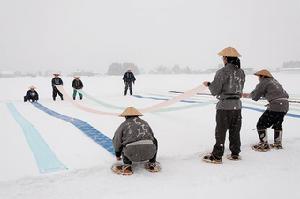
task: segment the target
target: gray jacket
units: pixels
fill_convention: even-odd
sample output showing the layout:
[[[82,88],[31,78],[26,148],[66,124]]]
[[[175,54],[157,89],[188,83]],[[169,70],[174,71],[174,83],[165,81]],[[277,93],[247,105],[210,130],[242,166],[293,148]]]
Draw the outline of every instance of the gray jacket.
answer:
[[[219,100],[216,107],[217,109],[228,110],[237,110],[242,108],[242,104],[240,98],[240,96],[243,91],[245,80],[245,75],[243,70],[232,64],[226,64],[223,68],[219,69],[216,73],[213,81],[209,84],[209,89],[212,95],[217,97]]]
[[[134,162],[144,161],[153,158],[156,153],[157,148],[154,144],[153,140],[155,139],[153,132],[148,123],[138,117],[132,117],[127,119],[120,125],[116,131],[113,139],[113,143],[116,154],[118,156],[123,152],[127,158]]]
[[[289,107],[289,103],[288,100],[289,96],[287,92],[284,90],[282,86],[276,79],[272,78],[261,78],[259,83],[256,87],[251,93],[251,97],[254,101],[258,101],[261,97],[267,98],[266,99],[269,103],[268,107],[267,109],[272,111],[281,112],[288,112]]]

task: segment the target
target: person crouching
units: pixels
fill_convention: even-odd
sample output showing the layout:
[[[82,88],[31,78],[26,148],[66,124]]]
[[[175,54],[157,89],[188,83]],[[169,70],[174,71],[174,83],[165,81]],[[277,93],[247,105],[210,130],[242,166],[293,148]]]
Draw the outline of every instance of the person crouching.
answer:
[[[125,117],[125,121],[119,126],[114,135],[113,140],[113,144],[115,151],[116,159],[120,161],[122,156],[124,164],[116,167],[123,175],[129,175],[133,173],[132,168],[132,162],[138,162],[149,161],[150,169],[155,169],[156,163],[156,157],[158,146],[157,141],[155,137],[151,128],[147,122],[138,117],[143,115],[134,107],[129,107],[124,110],[124,112],[118,116]]]
[[[24,102],[31,101],[29,102],[34,102],[39,100],[39,96],[37,92],[36,90],[35,92],[35,88],[34,86],[30,86],[28,91],[27,92],[25,97],[24,95]]]

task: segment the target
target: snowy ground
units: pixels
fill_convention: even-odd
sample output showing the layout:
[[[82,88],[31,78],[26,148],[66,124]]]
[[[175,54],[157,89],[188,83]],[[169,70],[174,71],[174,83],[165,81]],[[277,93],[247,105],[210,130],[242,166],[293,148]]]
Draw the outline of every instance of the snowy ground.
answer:
[[[243,161],[233,162],[223,158],[223,165],[214,165],[203,162],[200,157],[211,150],[214,144],[215,112],[215,99],[210,96],[193,96],[189,100],[203,102],[189,109],[192,104],[180,102],[166,108],[164,112],[146,113],[143,117],[151,126],[159,142],[158,160],[162,166],[162,171],[158,173],[149,173],[138,165],[134,169],[134,175],[129,177],[116,175],[111,172],[110,166],[116,162],[115,158],[106,150],[88,137],[72,124],[53,117],[36,108],[32,104],[23,102],[23,96],[30,85],[36,85],[40,96],[40,103],[45,106],[59,113],[85,121],[108,137],[112,138],[115,130],[124,119],[120,117],[97,114],[87,111],[91,109],[113,113],[121,113],[119,107],[134,106],[138,108],[148,107],[162,102],[159,98],[170,98],[178,95],[167,91],[174,90],[183,91],[196,87],[205,80],[212,80],[213,74],[208,75],[141,75],[137,77],[134,93],[149,98],[139,98],[132,96],[123,96],[123,83],[120,77],[82,77],[85,92],[99,101],[86,99],[77,102],[82,106],[91,108],[86,110],[80,109],[67,100],[52,102],[51,96],[50,78],[23,78],[1,79],[2,91],[0,98],[0,119],[1,123],[0,142],[0,199],[20,198],[25,199],[42,199],[113,198],[191,198],[251,198],[255,197],[264,198],[299,198],[300,159],[297,158],[300,152],[300,136],[298,131],[300,119],[300,104],[291,104],[290,113],[297,117],[286,117],[283,125],[284,131],[283,140],[284,150],[259,153],[251,150],[250,145],[258,141],[255,127],[257,120],[262,113],[254,110],[242,109],[243,123],[241,132]],[[7,105],[10,101],[18,112],[35,128],[51,150],[66,168],[55,172],[40,173],[37,163],[23,131],[10,112]],[[281,74],[273,74],[283,85],[290,94],[292,99],[300,99],[299,74]],[[257,83],[257,78],[251,75],[246,78],[245,92],[251,91]],[[256,103],[250,100],[243,100],[243,105],[254,108],[264,109],[265,102]],[[71,84],[72,78],[63,77],[66,93],[71,94]],[[225,155],[229,153],[227,140]],[[272,140],[273,134],[270,130],[269,140]],[[107,103],[101,105],[98,101]]]

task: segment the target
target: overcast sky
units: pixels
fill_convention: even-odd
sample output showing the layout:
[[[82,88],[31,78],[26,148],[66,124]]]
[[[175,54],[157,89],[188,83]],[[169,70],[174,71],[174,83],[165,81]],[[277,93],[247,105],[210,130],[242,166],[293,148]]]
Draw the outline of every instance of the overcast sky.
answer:
[[[300,60],[300,0],[211,0],[207,1],[195,0],[58,0],[0,0],[0,70],[27,70],[44,70],[49,68],[56,70],[74,70],[81,68],[92,69],[96,71],[105,72],[111,62],[135,62],[138,66],[148,69],[161,65],[172,66],[176,64],[198,68],[206,68],[218,65],[222,60],[216,54],[225,47],[233,46],[241,53],[242,67],[280,67],[284,61],[293,60]]]

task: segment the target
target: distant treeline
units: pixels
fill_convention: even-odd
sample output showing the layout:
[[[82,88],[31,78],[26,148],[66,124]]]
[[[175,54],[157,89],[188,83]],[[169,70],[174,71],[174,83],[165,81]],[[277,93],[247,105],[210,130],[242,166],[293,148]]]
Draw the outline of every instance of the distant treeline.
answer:
[[[288,62],[284,62],[282,66],[284,68],[299,68],[300,70],[300,61],[290,61]]]

